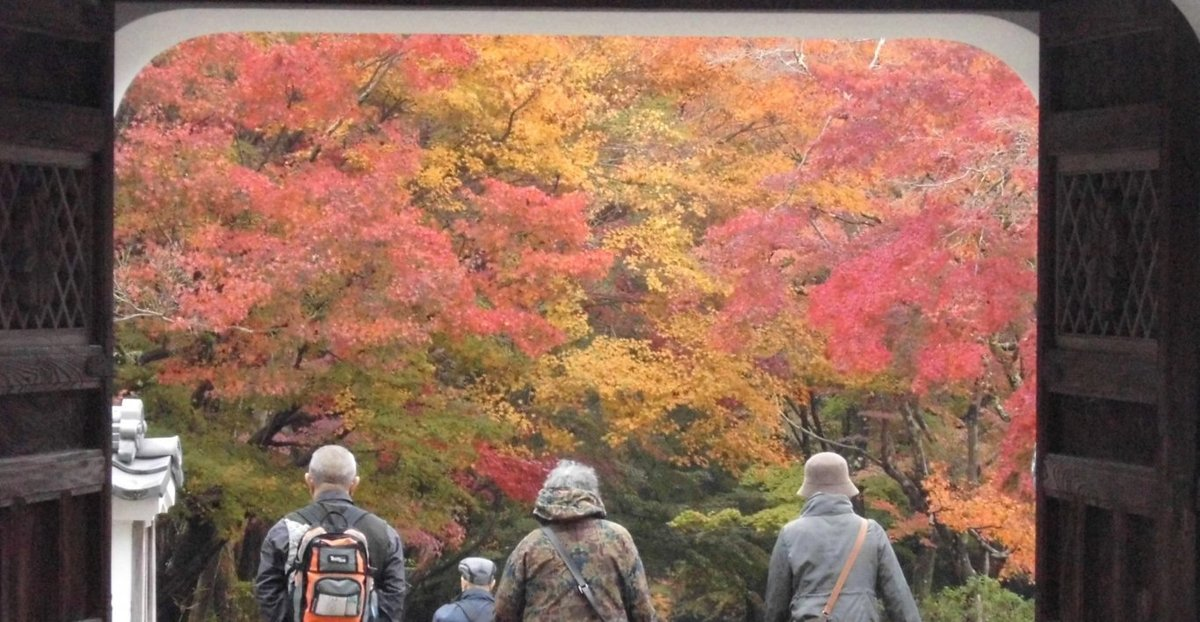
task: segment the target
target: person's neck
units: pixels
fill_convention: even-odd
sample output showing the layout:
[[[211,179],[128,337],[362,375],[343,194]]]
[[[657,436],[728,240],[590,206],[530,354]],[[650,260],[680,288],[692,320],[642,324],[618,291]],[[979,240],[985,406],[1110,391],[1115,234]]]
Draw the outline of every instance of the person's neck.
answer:
[[[340,487],[328,484],[315,487],[312,493],[313,501],[331,498],[342,498],[351,499],[350,493],[347,489]]]

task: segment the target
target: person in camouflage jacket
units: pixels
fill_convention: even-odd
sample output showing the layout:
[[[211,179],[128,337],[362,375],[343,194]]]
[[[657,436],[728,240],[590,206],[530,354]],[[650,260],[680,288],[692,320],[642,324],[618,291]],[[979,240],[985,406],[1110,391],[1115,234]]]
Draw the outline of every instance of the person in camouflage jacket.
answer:
[[[623,526],[605,519],[606,512],[599,494],[598,480],[593,469],[579,463],[563,460],[549,473],[537,498],[533,512],[536,519],[553,530],[594,594],[600,612],[599,616],[578,589],[572,575],[554,547],[540,529],[532,531],[520,542],[509,556],[496,591],[495,622],[656,622],[644,568],[632,537]]]

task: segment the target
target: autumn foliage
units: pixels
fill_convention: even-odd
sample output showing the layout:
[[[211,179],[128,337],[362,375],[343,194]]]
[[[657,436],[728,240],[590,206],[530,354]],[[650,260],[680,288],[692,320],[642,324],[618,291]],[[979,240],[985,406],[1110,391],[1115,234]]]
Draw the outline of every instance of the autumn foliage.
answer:
[[[249,34],[197,38],[161,55],[136,80],[118,114],[116,288],[123,388],[146,393],[200,452],[233,449],[233,467],[200,460],[191,487],[222,491],[225,530],[240,530],[245,516],[276,516],[290,500],[262,494],[287,484],[247,484],[246,472],[287,469],[322,442],[345,442],[361,454],[372,504],[403,528],[423,572],[449,551],[485,541],[505,503],[528,504],[555,456],[584,456],[618,480],[636,463],[679,472],[742,473],[791,465],[813,450],[836,449],[854,458],[861,476],[888,478],[901,496],[872,506],[924,555],[952,546],[986,546],[1008,577],[1033,569],[1029,468],[1033,437],[1033,344],[1036,105],[1026,86],[999,61],[971,47],[946,42]]]

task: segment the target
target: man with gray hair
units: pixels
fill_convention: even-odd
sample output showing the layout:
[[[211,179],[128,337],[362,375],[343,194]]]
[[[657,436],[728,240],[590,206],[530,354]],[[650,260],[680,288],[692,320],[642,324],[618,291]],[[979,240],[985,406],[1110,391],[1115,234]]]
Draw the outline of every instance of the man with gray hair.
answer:
[[[629,532],[619,524],[607,520],[595,471],[589,466],[563,459],[547,476],[535,503],[533,514],[543,527],[529,533],[509,556],[496,592],[496,622],[585,622],[595,620],[641,622],[656,622],[643,564]]]
[[[459,563],[460,583],[461,592],[455,600],[440,607],[434,614],[433,622],[492,622],[494,618],[494,598],[491,591],[495,584],[495,564],[486,558],[476,557],[466,557]]]
[[[359,485],[355,458],[349,450],[336,445],[327,445],[315,450],[303,478],[314,503],[288,514],[268,531],[262,545],[254,591],[264,622],[289,622],[293,620],[292,604],[288,594],[289,566],[295,558],[301,537],[312,525],[321,525],[334,514],[343,518],[347,528],[358,530],[366,536],[369,561],[378,607],[374,621],[399,622],[403,620],[405,599],[409,587],[406,579],[402,542],[396,530],[381,518],[354,505],[351,495]]]

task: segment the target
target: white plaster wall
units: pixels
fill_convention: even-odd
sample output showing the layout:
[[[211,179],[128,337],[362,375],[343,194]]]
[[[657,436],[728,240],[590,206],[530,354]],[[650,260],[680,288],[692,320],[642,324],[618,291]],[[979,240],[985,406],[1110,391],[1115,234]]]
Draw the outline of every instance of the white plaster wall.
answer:
[[[154,495],[138,500],[130,500],[114,497],[112,501],[111,583],[112,622],[152,622],[156,619],[155,602],[156,583],[155,520],[158,515],[170,509],[175,499],[175,486],[169,482],[168,489],[162,496]],[[135,547],[134,528],[143,530],[141,568],[135,568]],[[143,618],[134,620],[132,604],[135,594],[144,599]],[[141,586],[134,586],[136,580]]]
[[[366,33],[633,35],[638,36],[684,35],[689,36],[763,36],[811,38],[936,38],[963,42],[985,50],[1008,63],[1037,96],[1038,80],[1038,44],[1035,13],[1017,13],[1000,16],[958,13],[829,13],[620,11],[436,10],[388,8],[352,8],[340,9],[299,7],[265,8],[210,7],[182,8],[178,5],[130,4],[117,2],[115,100],[118,104],[132,80],[156,55],[189,38],[222,32],[246,31]]]
[[[1200,36],[1200,0],[1172,0],[1180,10],[1191,25],[1194,31]]]
[[[135,521],[152,522],[159,513],[170,509],[162,507],[162,501],[158,495],[152,495],[142,499],[133,501],[114,497],[112,504],[112,519],[114,523],[114,538],[115,536],[116,525],[118,521],[131,523]]]
[[[132,531],[134,526],[131,521],[113,519],[111,542],[111,588],[112,622],[130,622],[131,612],[133,545]],[[114,500],[114,509],[118,504],[118,500]]]

